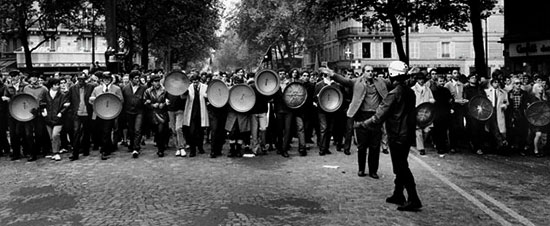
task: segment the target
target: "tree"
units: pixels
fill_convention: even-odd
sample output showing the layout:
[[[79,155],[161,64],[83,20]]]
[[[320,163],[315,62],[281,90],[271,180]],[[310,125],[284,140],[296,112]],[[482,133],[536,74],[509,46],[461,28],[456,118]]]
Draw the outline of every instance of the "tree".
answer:
[[[57,31],[60,26],[69,24],[73,17],[82,6],[82,1],[66,1],[44,0],[2,0],[0,3],[0,33],[3,37],[14,36],[21,41],[25,56],[26,68],[33,69],[31,53],[43,44],[48,41],[56,39]],[[31,48],[28,39],[31,30],[39,32],[44,39]]]
[[[312,18],[307,16],[307,6],[306,2],[299,0],[243,0],[237,8],[239,9],[233,17],[233,23],[231,26],[243,41],[253,52],[258,51],[265,52],[269,49],[274,48],[280,55],[282,66],[289,67],[296,67],[300,65],[294,65],[294,56],[302,51],[309,46],[312,46],[322,40],[321,32],[325,26]]]
[[[485,18],[491,14],[481,12],[487,12],[493,8],[497,0],[426,0],[422,1],[398,0],[388,0],[384,1],[374,0],[351,0],[345,1],[323,0],[308,0],[308,7],[313,12],[309,14],[328,22],[337,19],[349,18],[362,21],[365,26],[373,29],[375,24],[381,21],[389,21],[391,25],[399,58],[401,61],[408,62],[408,57],[404,49],[402,37],[404,29],[408,24],[415,23],[421,23],[432,26],[437,26],[447,30],[463,31],[467,29],[467,23],[471,22],[472,24],[474,47],[476,58],[475,62],[477,72],[481,75],[485,74],[486,68],[484,57],[481,22],[481,19]]]
[[[251,71],[257,66],[258,60],[262,57],[263,51],[250,48],[249,44],[241,39],[239,37],[234,30],[227,30],[221,37],[224,41],[222,42],[218,51],[216,51],[214,58],[214,68],[218,70],[225,71],[232,71],[238,68],[245,68],[246,71]]]
[[[219,2],[216,0],[196,1],[188,0],[158,0],[154,2],[146,0],[121,0],[117,2],[117,15],[125,15],[118,17],[118,26],[121,31],[121,35],[127,39],[133,53],[134,43],[141,51],[141,66],[147,68],[148,66],[150,48],[156,48],[152,53],[159,54],[166,54],[177,57],[182,61],[196,60],[196,57],[202,56],[210,52],[210,48],[215,47],[217,43],[215,36],[215,32],[219,26],[220,22],[219,15]],[[189,52],[193,56],[187,55]],[[168,56],[162,56],[163,59]]]

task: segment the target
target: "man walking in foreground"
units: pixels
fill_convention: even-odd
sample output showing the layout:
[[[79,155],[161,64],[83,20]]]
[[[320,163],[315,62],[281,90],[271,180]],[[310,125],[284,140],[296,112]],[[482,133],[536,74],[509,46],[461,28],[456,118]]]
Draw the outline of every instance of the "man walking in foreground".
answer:
[[[406,64],[400,61],[393,61],[389,66],[390,80],[393,88],[383,100],[373,116],[361,122],[355,122],[355,127],[360,127],[367,128],[379,125],[384,122],[386,123],[389,144],[393,170],[396,177],[394,182],[395,184],[393,195],[387,198],[386,202],[400,205],[397,209],[401,211],[416,211],[420,209],[422,205],[417,193],[413,175],[409,168],[407,160],[411,144],[415,142],[415,119],[414,115],[415,101],[415,95],[413,91],[403,83],[408,79],[407,72],[408,68]],[[332,70],[323,68],[322,71],[330,75],[335,75]],[[404,189],[407,189],[408,201],[404,195]]]

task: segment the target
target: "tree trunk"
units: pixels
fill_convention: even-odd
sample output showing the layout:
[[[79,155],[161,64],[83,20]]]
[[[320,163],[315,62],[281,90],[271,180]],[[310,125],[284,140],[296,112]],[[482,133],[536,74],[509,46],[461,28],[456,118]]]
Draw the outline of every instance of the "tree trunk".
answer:
[[[31,50],[30,50],[28,38],[28,31],[26,27],[26,20],[24,15],[21,15],[18,22],[18,35],[24,50],[25,60],[26,69],[28,70],[32,70],[33,69],[32,62]]]
[[[29,70],[33,69],[32,60],[32,52],[30,51],[28,39],[27,40],[28,34],[26,30],[22,30],[24,31],[19,32],[20,37],[18,38],[20,39],[24,50],[25,60],[26,69]]]
[[[392,28],[392,32],[394,36],[396,47],[397,52],[399,57],[399,60],[404,62],[408,62],[408,57],[404,50],[403,41],[401,35],[401,28],[397,20],[396,16],[392,14],[393,15],[388,15]]]
[[[479,0],[469,0],[468,2],[470,9],[470,21],[472,25],[473,41],[475,57],[475,66],[478,76],[488,77],[487,69],[487,65],[485,63],[485,57],[483,41],[483,28],[482,28],[480,4]]]
[[[148,59],[149,52],[149,45],[147,27],[147,20],[143,18],[140,22],[139,31],[140,29],[141,49],[142,47],[141,56],[141,65],[146,71],[148,68],[149,57]]]
[[[133,33],[133,29],[130,23],[128,23],[127,26],[127,32],[128,38],[127,36],[128,43],[127,47],[128,49],[128,53],[125,58],[126,70],[126,71],[130,71],[133,67],[133,60],[135,49],[134,51],[135,41]]]
[[[281,55],[281,61],[283,69],[285,67],[285,63],[284,52],[282,50],[280,45],[278,43],[277,45],[278,51]]]

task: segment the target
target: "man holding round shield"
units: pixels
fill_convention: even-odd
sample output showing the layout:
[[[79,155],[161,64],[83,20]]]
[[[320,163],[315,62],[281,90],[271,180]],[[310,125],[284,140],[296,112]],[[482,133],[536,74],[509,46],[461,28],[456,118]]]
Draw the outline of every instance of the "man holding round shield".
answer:
[[[101,129],[101,147],[100,151],[102,160],[106,160],[112,151],[114,151],[114,145],[111,138],[111,135],[114,127],[115,119],[103,119],[99,118],[95,121],[97,121]],[[100,95],[104,93],[110,93],[115,94],[123,103],[123,97],[121,89],[117,85],[113,84],[112,85],[113,79],[112,75],[108,72],[102,74],[101,81],[101,85],[95,87],[89,99],[90,104],[94,105],[93,104],[96,98]],[[92,119],[98,116],[94,113],[92,116]]]

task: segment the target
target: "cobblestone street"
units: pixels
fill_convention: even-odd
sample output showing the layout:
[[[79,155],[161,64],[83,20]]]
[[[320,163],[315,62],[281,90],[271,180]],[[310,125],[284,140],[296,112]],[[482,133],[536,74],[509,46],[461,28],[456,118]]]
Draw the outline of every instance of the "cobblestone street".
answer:
[[[30,163],[23,160],[12,162],[3,157],[0,161],[0,175],[3,181],[0,187],[0,225],[12,226],[47,225],[410,225],[549,225],[549,158],[537,159],[530,157],[477,156],[465,153],[450,155],[442,159],[431,152],[421,158],[413,150],[409,160],[424,207],[420,212],[396,212],[396,206],[384,202],[393,189],[393,176],[389,155],[381,154],[380,180],[357,177],[356,152],[349,156],[333,151],[333,155],[319,156],[316,149],[310,149],[308,157],[299,157],[293,147],[290,158],[284,158],[271,152],[266,156],[233,159],[224,156],[211,160],[206,153],[194,158],[175,157],[172,149],[165,158],[157,158],[152,146],[149,142],[139,159],[133,159],[123,146],[106,161],[101,161],[96,150],[92,155],[71,163],[67,153],[60,162],[43,159]],[[336,169],[322,166],[340,166]]]

